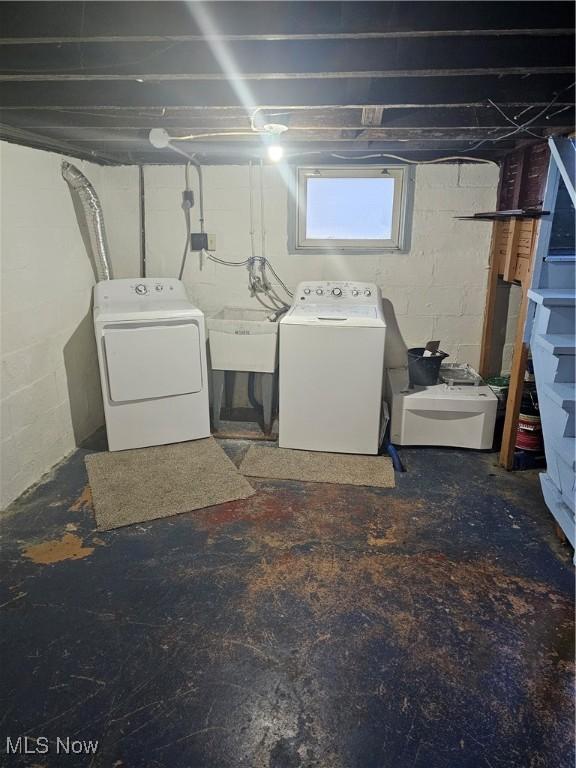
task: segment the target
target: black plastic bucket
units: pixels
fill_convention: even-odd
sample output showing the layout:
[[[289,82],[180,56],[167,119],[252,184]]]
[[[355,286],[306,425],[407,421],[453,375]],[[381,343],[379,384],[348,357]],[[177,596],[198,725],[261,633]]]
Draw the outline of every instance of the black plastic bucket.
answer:
[[[446,353],[439,351],[434,355],[424,357],[425,348],[412,348],[407,350],[410,387],[419,386],[431,386],[437,384],[439,379],[440,367],[444,359],[450,355]]]

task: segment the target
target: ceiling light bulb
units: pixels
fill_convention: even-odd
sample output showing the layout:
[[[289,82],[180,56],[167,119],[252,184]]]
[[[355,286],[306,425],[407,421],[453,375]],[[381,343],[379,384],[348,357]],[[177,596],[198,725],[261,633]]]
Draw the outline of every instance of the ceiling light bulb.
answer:
[[[268,146],[267,150],[269,159],[274,162],[278,162],[282,159],[284,152],[282,146],[276,144]]]

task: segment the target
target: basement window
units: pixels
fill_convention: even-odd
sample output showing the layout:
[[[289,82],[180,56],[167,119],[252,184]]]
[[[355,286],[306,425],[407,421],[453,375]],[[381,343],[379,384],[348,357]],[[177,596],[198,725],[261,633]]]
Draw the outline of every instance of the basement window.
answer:
[[[396,250],[402,250],[406,247],[408,170],[404,167],[361,166],[351,167],[324,166],[320,167],[299,167],[296,173],[296,187],[295,216],[292,216],[291,229],[295,231],[291,239],[294,252],[316,252],[357,253]]]

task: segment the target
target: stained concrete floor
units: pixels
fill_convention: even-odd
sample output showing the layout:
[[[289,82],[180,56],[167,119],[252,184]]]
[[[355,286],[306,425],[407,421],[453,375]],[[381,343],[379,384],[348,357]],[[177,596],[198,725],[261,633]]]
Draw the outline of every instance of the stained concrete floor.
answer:
[[[81,449],[14,505],[2,519],[1,664],[0,764],[8,766],[79,766],[113,768],[555,768],[573,765],[573,581],[570,550],[556,539],[552,520],[543,503],[535,473],[508,474],[494,467],[493,455],[447,450],[403,450],[407,471],[392,490],[255,480],[259,493],[251,499],[107,533],[96,532]],[[5,756],[5,736],[22,736],[51,738],[49,754]],[[55,737],[99,741],[96,755],[56,756]],[[224,447],[236,461],[249,446],[246,441],[225,441]]]

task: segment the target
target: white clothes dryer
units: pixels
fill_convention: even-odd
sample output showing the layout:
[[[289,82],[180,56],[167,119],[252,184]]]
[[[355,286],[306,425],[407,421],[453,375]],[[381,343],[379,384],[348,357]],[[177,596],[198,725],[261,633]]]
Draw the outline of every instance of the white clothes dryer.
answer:
[[[94,319],[109,449],[113,451],[186,441],[209,436],[210,430],[204,314],[190,302],[182,282],[172,278],[141,278],[103,281],[94,287]]]

